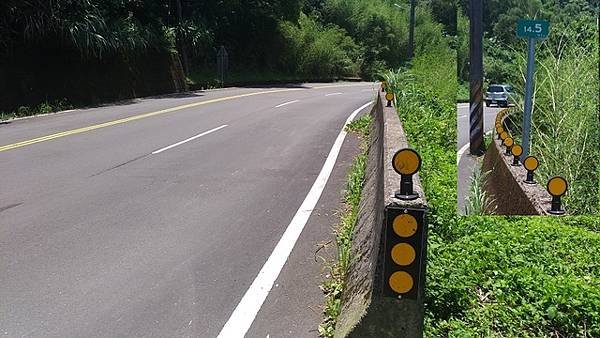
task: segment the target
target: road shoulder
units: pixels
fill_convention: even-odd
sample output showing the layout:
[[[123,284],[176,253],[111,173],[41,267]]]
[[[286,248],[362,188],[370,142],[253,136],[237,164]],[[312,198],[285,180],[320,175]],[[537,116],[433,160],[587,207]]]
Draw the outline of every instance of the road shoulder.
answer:
[[[346,177],[355,158],[360,152],[360,141],[356,133],[349,133],[344,142],[335,166],[316,207],[291,254],[246,336],[251,337],[318,337],[318,326],[322,319],[324,297],[320,287],[328,272],[322,258],[330,261],[335,254],[335,240],[332,227],[339,222],[340,216],[339,212],[343,207],[342,198],[346,183]]]

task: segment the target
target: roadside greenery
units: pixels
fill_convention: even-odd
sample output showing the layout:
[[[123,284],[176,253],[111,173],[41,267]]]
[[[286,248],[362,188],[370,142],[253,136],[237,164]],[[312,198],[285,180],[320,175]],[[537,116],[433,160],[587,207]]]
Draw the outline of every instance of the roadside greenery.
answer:
[[[34,107],[22,106],[17,109],[13,111],[8,113],[0,111],[0,121],[23,117],[31,116],[41,114],[45,114],[52,113],[73,108],[73,106],[67,103],[66,98],[61,100],[56,100],[52,102],[44,102]]]
[[[452,133],[456,124],[456,109],[453,97],[448,101],[446,92],[457,82],[445,83],[439,79],[451,78],[457,74],[454,62],[446,64],[443,60],[452,59],[453,51],[442,46],[426,55],[417,56],[411,68],[401,70],[387,80],[403,79],[391,85],[396,89],[398,111],[410,143],[422,155],[423,163],[420,176],[430,208],[428,216],[429,224],[425,337],[600,337],[600,265],[597,259],[600,255],[600,219],[593,217],[457,217],[456,212],[456,147]],[[447,55],[434,58],[430,55]]]
[[[600,122],[598,118],[598,63],[598,33],[597,20],[598,2],[591,0],[570,0],[557,2],[552,0],[523,1],[511,0],[489,0],[484,9],[485,47],[484,68],[487,83],[508,83],[514,86],[516,106],[510,132],[520,140],[526,66],[526,42],[515,35],[516,20],[520,18],[542,18],[550,21],[550,34],[547,40],[538,42],[536,50],[536,68],[534,102],[532,125],[531,154],[537,157],[541,163],[538,172],[539,181],[543,184],[550,178],[557,175],[565,177],[569,183],[569,189],[564,199],[565,206],[570,214],[600,214],[599,180],[600,154]],[[458,57],[458,76],[463,84],[468,80],[468,45],[459,44]],[[459,41],[461,36],[468,37],[467,1],[461,0],[462,7],[458,16]]]
[[[217,71],[217,53],[221,45],[227,49],[229,57],[225,83],[250,83],[293,80],[334,80],[343,77],[374,79],[382,70],[399,67],[407,61],[408,26],[408,0],[257,0],[243,1],[229,0],[211,1],[189,0],[84,0],[80,1],[6,0],[0,3],[0,111],[13,112],[23,105],[32,107],[64,97],[74,105],[88,105],[110,100],[157,94],[180,88],[185,81],[194,89],[222,86]],[[455,32],[454,2],[450,0],[420,1],[417,9],[415,43],[417,49],[439,38],[437,21],[442,22],[445,32]],[[44,54],[43,62],[38,58]]]
[[[369,143],[369,137],[372,120],[371,115],[368,114],[350,123],[346,128],[347,131],[357,133],[361,139],[361,153],[356,157],[348,175],[346,189],[344,196],[344,203],[346,208],[342,212],[339,223],[334,230],[336,241],[336,256],[334,262],[326,262],[330,272],[330,278],[324,281],[321,287],[325,295],[324,321],[318,327],[320,337],[333,337],[337,318],[340,312],[341,300],[342,293],[344,289],[344,280],[351,262],[350,251],[352,243],[352,236],[357,219],[358,210],[365,177],[366,161]]]

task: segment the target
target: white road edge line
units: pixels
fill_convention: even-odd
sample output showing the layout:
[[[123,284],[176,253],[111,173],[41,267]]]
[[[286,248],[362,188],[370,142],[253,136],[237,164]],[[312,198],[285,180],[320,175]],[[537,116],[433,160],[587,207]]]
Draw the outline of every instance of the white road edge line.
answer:
[[[295,100],[287,102],[286,102],[278,105],[274,107],[277,108],[282,107],[287,105],[295,103],[301,101],[299,100]]]
[[[229,125],[222,125],[222,126],[206,131],[202,133],[189,138],[171,145],[160,149],[150,153],[154,155],[178,146],[185,143],[214,132],[224,128],[228,126]]]
[[[326,97],[328,96],[341,95],[344,93],[338,92],[334,93],[330,93],[325,95]]]
[[[334,166],[347,133],[345,129],[358,113],[374,102],[370,101],[357,109],[348,117],[343,127],[334,143],[322,168],[312,187],[291,221],[271,254],[218,335],[219,338],[225,338],[244,337],[249,329],[273,286],[287,260],[306,224],[322,193]]]
[[[461,148],[460,149],[457,153],[457,166],[459,165],[460,161],[460,160],[466,151],[469,147],[470,143],[468,142]],[[484,136],[485,135],[487,135],[491,133],[493,131],[492,130],[485,132]]]

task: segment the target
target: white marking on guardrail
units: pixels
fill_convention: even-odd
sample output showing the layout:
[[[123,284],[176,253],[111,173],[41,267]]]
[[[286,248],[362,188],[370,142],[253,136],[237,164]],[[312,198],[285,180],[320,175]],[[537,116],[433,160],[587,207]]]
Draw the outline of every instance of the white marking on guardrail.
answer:
[[[341,95],[344,93],[338,92],[334,93],[331,93],[324,95],[327,96]]]
[[[153,155],[158,154],[162,152],[178,146],[198,138],[209,134],[219,130],[228,126],[229,125],[222,125],[222,126],[209,130],[197,135],[184,140],[171,145],[152,152]]]
[[[349,116],[337,137],[321,170],[311,189],[286,229],[278,243],[226,323],[218,335],[221,338],[229,338],[244,337],[249,329],[273,286],[295,245],[322,193],[335,164],[346,135],[345,127],[353,120],[356,115],[366,107],[372,105],[373,100],[357,109]]]
[[[287,105],[295,103],[301,101],[299,100],[295,100],[287,102],[286,102],[278,105],[274,107],[277,108],[282,107]]]

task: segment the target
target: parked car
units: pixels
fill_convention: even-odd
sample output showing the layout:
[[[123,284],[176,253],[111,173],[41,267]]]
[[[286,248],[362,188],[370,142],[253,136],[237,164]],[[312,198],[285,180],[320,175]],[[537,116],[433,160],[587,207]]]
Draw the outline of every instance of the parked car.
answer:
[[[494,103],[500,107],[508,107],[511,98],[512,92],[512,88],[510,85],[502,84],[493,84],[488,86],[485,99],[487,108]]]

